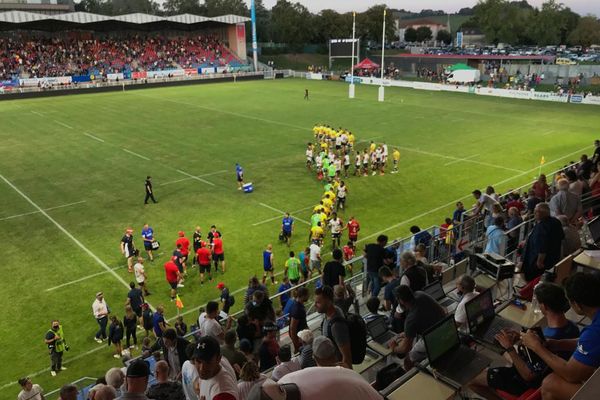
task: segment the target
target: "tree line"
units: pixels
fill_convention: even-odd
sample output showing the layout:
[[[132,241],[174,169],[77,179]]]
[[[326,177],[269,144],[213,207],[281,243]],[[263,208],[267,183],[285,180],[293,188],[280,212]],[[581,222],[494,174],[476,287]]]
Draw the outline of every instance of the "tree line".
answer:
[[[600,21],[594,16],[581,16],[555,0],[548,0],[538,8],[532,6],[525,0],[518,1],[500,0],[480,0],[473,8],[463,8],[456,14],[472,16],[460,29],[480,29],[490,43],[505,43],[513,45],[553,45],[562,44],[581,45],[600,44]],[[333,38],[347,38],[352,36],[352,13],[340,13],[331,9],[325,9],[316,14],[312,13],[302,4],[286,0],[280,0],[270,9],[265,8],[263,0],[255,0],[257,20],[257,34],[260,42],[286,43],[292,47],[300,47],[306,44],[323,44]],[[161,4],[153,0],[83,0],[76,4],[76,10],[109,15],[114,15],[141,12],[158,15],[170,15],[190,13],[209,17],[230,14],[249,16],[250,12],[244,0],[166,0]],[[380,42],[383,26],[383,10],[388,7],[384,4],[378,4],[356,15],[357,38]],[[443,10],[423,10],[419,13],[390,9],[386,18],[386,36],[390,42],[398,40],[394,32],[394,20],[445,15]],[[409,41],[425,41],[433,39],[450,44],[453,39],[449,32],[443,31],[435,38],[426,29],[408,30]]]

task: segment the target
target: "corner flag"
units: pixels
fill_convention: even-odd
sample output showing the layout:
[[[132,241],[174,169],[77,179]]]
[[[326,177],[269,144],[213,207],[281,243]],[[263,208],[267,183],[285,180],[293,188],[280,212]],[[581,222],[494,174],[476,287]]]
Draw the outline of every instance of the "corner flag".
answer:
[[[545,163],[545,158],[546,157],[542,156],[540,161],[540,165],[544,165]]]
[[[184,306],[178,294],[176,297],[176,303],[175,301],[176,306],[178,309],[182,309]]]

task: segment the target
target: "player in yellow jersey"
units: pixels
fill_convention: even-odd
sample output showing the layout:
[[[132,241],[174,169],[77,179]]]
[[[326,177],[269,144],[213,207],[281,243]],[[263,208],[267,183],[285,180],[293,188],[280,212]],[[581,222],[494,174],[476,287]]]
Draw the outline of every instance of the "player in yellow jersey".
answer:
[[[322,227],[321,226],[321,222],[318,222],[317,225],[312,227],[311,230],[311,240],[316,241],[321,241],[324,235],[324,231]]]
[[[370,155],[375,151],[377,146],[376,145],[373,141],[370,142],[369,151],[369,155]]]
[[[393,174],[398,173],[398,166],[400,157],[400,153],[398,149],[396,148],[395,147],[392,154],[393,162],[393,170],[391,173]]]
[[[348,135],[348,142],[349,152],[354,147],[355,141],[355,137],[353,133],[351,132],[349,132]]]

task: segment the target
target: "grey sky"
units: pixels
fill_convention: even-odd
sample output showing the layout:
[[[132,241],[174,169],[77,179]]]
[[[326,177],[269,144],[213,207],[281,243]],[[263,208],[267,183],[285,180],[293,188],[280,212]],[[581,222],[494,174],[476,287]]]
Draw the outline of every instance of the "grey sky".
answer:
[[[442,9],[449,12],[457,12],[460,8],[473,6],[478,1],[474,0],[417,0],[410,1],[402,0],[299,0],[289,0],[294,2],[297,1],[309,8],[313,13],[327,8],[336,10],[341,12],[352,11],[363,11],[372,5],[386,3],[389,7],[401,9],[402,8],[413,11],[419,11],[422,9]],[[590,13],[600,16],[600,1],[596,0],[558,0],[573,9],[576,12],[583,15]],[[541,5],[545,0],[528,0],[529,3],[535,6]],[[276,0],[264,0],[265,7],[272,7],[276,2]],[[250,0],[246,2],[250,5]]]

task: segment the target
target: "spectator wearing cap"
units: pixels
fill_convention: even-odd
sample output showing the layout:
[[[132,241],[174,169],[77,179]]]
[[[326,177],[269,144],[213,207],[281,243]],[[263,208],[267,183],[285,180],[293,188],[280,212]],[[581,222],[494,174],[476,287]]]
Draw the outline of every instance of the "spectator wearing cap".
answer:
[[[60,390],[59,395],[60,400],[77,400],[78,392],[78,387],[72,384],[67,384],[62,386]]]
[[[221,364],[222,358],[221,356],[219,342],[211,336],[205,336],[200,339],[197,344],[194,353],[194,362],[198,372],[199,377],[202,381],[200,388],[199,398],[203,397],[207,400],[238,400],[239,397],[235,374]]]
[[[30,378],[26,377],[18,380],[19,385],[21,386],[21,390],[16,398],[19,400],[44,400],[45,398],[43,394],[43,389],[37,384],[33,384]]]
[[[280,347],[277,358],[277,365],[273,370],[271,377],[274,381],[277,381],[289,373],[294,372],[300,369],[300,365],[297,359],[292,359],[292,353],[290,345],[285,345]],[[335,356],[335,349],[332,354]]]
[[[279,345],[277,341],[277,336],[278,328],[272,321],[267,321],[263,326],[263,339],[259,348],[258,355],[259,353],[259,362],[260,372],[265,371],[271,368],[277,364],[276,358],[279,352]]]
[[[186,400],[199,400],[199,386],[200,382],[197,370],[194,363],[194,352],[197,345],[191,342],[186,348],[186,354],[188,358],[181,367],[181,383],[183,392]]]
[[[99,329],[95,335],[96,342],[101,343],[107,338],[107,334],[106,330],[107,328],[109,311],[108,306],[103,296],[103,292],[101,291],[96,293],[96,298],[92,305],[93,314],[99,326]]]
[[[167,362],[163,360],[161,360],[156,363],[155,374],[157,382],[150,387],[147,392],[147,397],[151,399],[160,400],[185,400],[185,396],[180,381],[169,381],[169,366]]]
[[[314,339],[312,347],[313,349],[313,357],[317,366],[320,367],[326,367],[341,366],[337,359],[336,354],[336,348],[334,343],[328,338],[324,336],[319,336]]]
[[[229,362],[237,372],[243,367],[247,360],[244,354],[235,347],[237,339],[236,331],[229,330],[225,332],[224,339],[225,344],[221,345],[221,352],[222,356],[229,361]]]
[[[149,377],[151,374],[149,363],[141,359],[135,359],[128,367],[126,371],[126,383],[127,391],[121,394],[118,398],[120,400],[144,400],[148,399],[145,394],[148,384]]]
[[[222,310],[225,314],[229,314],[230,307],[234,305],[235,301],[234,296],[230,294],[230,290],[229,289],[225,284],[224,282],[219,282],[217,285],[217,289],[221,292],[220,296],[220,300],[222,304]]]
[[[250,361],[250,362],[245,363],[240,372],[240,379],[238,383],[239,400],[246,400],[248,394],[252,388],[256,385],[261,385],[268,377],[264,374],[260,373],[259,369],[256,363]]]
[[[301,348],[299,357],[299,361],[301,369],[317,366],[313,357],[313,332],[309,329],[304,329],[298,333],[298,337],[300,338],[301,342]]]
[[[176,331],[172,328],[167,328],[162,337],[163,341],[159,341],[156,343],[162,342],[162,352],[170,368],[169,371],[169,378],[173,380],[177,380],[181,379],[181,370],[183,365],[188,358],[186,349],[190,342],[184,338],[177,335]]]

